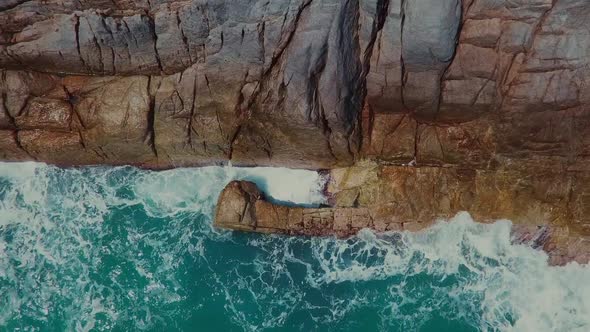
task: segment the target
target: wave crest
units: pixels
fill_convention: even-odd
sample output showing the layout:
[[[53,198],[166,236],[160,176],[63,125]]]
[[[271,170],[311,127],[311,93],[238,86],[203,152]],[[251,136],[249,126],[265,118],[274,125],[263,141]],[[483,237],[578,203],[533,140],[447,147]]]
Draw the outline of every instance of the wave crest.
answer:
[[[241,329],[255,331],[267,328],[342,330],[440,330],[442,326],[452,330],[550,331],[557,330],[584,331],[590,329],[590,267],[573,263],[563,267],[548,267],[545,253],[510,243],[510,221],[499,221],[493,224],[477,224],[465,212],[421,232],[376,234],[366,229],[351,239],[270,236],[219,231],[211,228],[211,218],[219,192],[231,179],[246,179],[256,181],[274,200],[314,206],[323,202],[322,189],[326,181],[316,172],[265,168],[248,169],[212,167],[154,172],[127,167],[94,167],[63,169],[36,163],[0,164],[0,304],[0,327],[7,329],[108,330],[115,328],[126,330],[190,330],[197,325],[205,329]]]

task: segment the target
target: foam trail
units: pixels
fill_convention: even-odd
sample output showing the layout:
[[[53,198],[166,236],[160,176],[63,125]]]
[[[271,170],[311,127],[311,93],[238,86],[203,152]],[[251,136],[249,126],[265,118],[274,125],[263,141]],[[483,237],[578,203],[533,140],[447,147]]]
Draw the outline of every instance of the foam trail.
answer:
[[[444,299],[433,307],[444,312],[449,310],[459,317],[467,317],[480,330],[521,331],[587,331],[590,326],[590,268],[573,262],[563,267],[548,267],[546,254],[523,245],[512,245],[510,241],[510,222],[503,220],[490,225],[475,223],[467,213],[460,213],[449,221],[441,221],[430,229],[419,233],[409,233],[376,235],[366,229],[355,239],[335,242],[315,241],[312,246],[314,256],[319,263],[319,267],[308,267],[307,277],[311,285],[320,288],[332,283],[361,282],[387,280],[397,275],[408,281],[426,275],[442,281],[453,280],[454,285],[441,287],[434,282],[429,285],[415,285],[418,289],[431,287],[432,299]],[[401,320],[411,326],[416,323],[414,315],[404,312],[398,301],[389,303],[381,318],[385,321],[392,319]],[[389,286],[390,294],[401,298],[401,303],[420,303],[422,291],[415,289],[407,289],[403,283]],[[468,317],[477,312],[480,317]]]
[[[287,237],[217,231],[211,228],[213,210],[219,193],[231,179],[245,179],[257,182],[274,200],[310,205],[321,204],[325,180],[315,172],[289,169],[213,167],[152,172],[129,167],[89,167],[65,170],[39,163],[0,164],[0,330],[63,330],[67,331],[148,330],[234,330],[257,331],[268,329],[346,331],[350,330],[495,331],[589,331],[590,325],[590,267],[572,263],[562,267],[549,267],[545,253],[510,243],[511,222],[505,220],[490,224],[476,224],[467,213],[462,213],[423,232],[375,234],[367,229],[350,239]]]

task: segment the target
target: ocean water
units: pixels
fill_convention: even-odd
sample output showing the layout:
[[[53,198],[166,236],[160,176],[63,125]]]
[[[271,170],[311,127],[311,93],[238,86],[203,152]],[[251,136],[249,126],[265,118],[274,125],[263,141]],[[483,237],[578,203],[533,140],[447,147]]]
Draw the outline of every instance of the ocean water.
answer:
[[[475,223],[466,212],[448,221],[440,221],[428,231],[414,234],[396,233],[377,235],[367,230],[350,239],[288,237],[221,231],[212,228],[212,216],[218,195],[226,183],[235,178],[254,180],[275,200],[315,206],[323,201],[321,189],[325,180],[315,172],[264,168],[246,169],[214,167],[153,172],[127,167],[92,167],[66,170],[38,163],[0,164],[0,331],[478,331],[590,331],[590,267],[573,263],[563,267],[548,267],[546,254],[525,246],[510,244],[510,221],[484,225]]]

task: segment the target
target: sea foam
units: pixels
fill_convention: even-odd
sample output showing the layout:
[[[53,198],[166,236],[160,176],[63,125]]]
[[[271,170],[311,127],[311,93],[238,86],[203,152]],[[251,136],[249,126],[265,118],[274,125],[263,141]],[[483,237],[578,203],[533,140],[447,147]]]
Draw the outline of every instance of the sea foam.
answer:
[[[322,192],[326,179],[312,171],[265,168],[211,167],[154,172],[128,167],[92,167],[64,169],[37,163],[0,164],[0,330],[135,330],[232,330],[239,329],[253,331],[275,328],[286,330],[445,330],[514,331],[589,331],[590,324],[590,267],[573,263],[560,267],[549,267],[545,253],[510,243],[510,221],[502,220],[492,224],[478,224],[465,212],[449,220],[441,220],[424,232],[375,234],[368,229],[349,239],[290,237],[221,231],[212,228],[212,216],[219,191],[233,178],[255,181],[275,201],[314,206],[324,202]]]

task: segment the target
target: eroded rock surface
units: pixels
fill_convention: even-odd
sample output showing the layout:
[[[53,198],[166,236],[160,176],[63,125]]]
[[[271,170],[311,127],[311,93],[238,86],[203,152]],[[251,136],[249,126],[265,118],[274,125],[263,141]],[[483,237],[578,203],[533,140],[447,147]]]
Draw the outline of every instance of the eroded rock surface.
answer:
[[[340,207],[309,208],[284,206],[268,202],[254,183],[246,181],[232,181],[224,189],[219,197],[216,208],[215,225],[223,228],[270,233],[277,233],[293,235],[324,236],[332,235],[349,236],[357,233],[360,229],[373,227],[372,219],[368,209],[364,209]]]
[[[237,230],[268,233],[276,233],[292,235],[323,236],[335,235],[341,237],[352,236],[362,229],[369,228],[381,231],[418,230],[418,223],[412,222],[404,222],[394,218],[387,220],[380,218],[379,213],[373,206],[351,207],[338,204],[331,207],[325,207],[313,208],[281,205],[269,202],[253,182],[246,181],[232,181],[224,189],[220,195],[217,203],[214,224],[218,227]]]
[[[422,179],[421,183],[409,184],[406,176],[404,182],[394,181],[388,186],[396,188],[373,188],[363,185],[363,181],[372,181],[370,173],[375,170],[368,170],[352,181],[337,179],[345,186],[354,185],[345,190],[359,189],[354,207],[349,207],[346,200],[347,193],[339,192],[333,206],[321,208],[308,208],[279,205],[267,201],[254,183],[246,181],[231,181],[220,194],[217,204],[214,225],[221,228],[254,232],[273,233],[292,235],[348,237],[357,234],[361,229],[369,228],[378,232],[421,231],[438,219],[452,217],[469,203],[458,197],[468,195],[466,187],[463,192],[459,189],[447,199],[436,196],[436,189],[429,193],[426,187],[427,179]],[[590,262],[590,235],[569,227],[557,220],[548,220],[542,207],[532,206],[524,209],[528,215],[524,219],[520,215],[520,209],[509,209],[520,203],[518,200],[506,203],[514,198],[499,192],[494,198],[483,193],[471,192],[474,211],[481,213],[477,205],[489,205],[496,213],[511,216],[516,220],[512,230],[512,242],[544,250],[549,256],[549,263],[553,265],[563,265],[572,261],[584,264]],[[441,181],[446,182],[453,175],[443,175]],[[366,200],[366,194],[373,198],[370,202]],[[518,192],[513,196],[520,196],[523,192]],[[498,191],[504,190],[500,184]],[[397,192],[393,195],[386,195],[391,192]],[[397,170],[385,170],[391,173]],[[411,185],[413,192],[408,192]],[[422,195],[417,193],[426,190]],[[367,188],[368,192],[361,192]],[[411,196],[404,199],[404,195]],[[435,204],[446,205],[441,207]]]
[[[72,164],[103,163],[130,163],[152,167],[207,164],[231,160],[236,164],[287,164],[302,167],[327,167],[350,164],[358,153],[360,142],[358,114],[362,105],[364,80],[358,35],[359,2],[334,0],[260,1],[83,1],[16,1],[0,9],[0,63],[5,78],[0,84],[5,105],[6,130],[29,130],[10,120],[23,112],[23,104],[43,97],[50,109],[55,100],[66,101],[66,106],[80,114],[91,113],[95,121],[90,131],[101,132],[101,143],[87,148],[84,136],[75,142],[74,134],[85,135],[88,128],[44,128],[46,135],[78,151],[68,150]],[[9,144],[19,146],[37,159],[60,163],[63,159],[31,150],[17,138]],[[117,148],[122,135],[133,141],[135,149]],[[100,106],[107,106],[114,119],[102,119]],[[34,90],[29,81],[33,74],[40,88]],[[127,127],[127,118],[142,121]],[[22,99],[13,105],[14,94]]]
[[[477,169],[520,168],[539,168],[587,171],[587,150],[589,139],[588,85],[590,53],[590,36],[587,29],[578,28],[590,19],[590,4],[585,1],[556,0],[509,1],[466,0],[462,4],[462,24],[459,31],[454,56],[435,85],[440,94],[436,111],[428,113],[403,101],[403,107],[391,101],[391,96],[400,96],[392,89],[400,84],[380,84],[372,90],[370,83],[364,111],[364,155],[396,164],[414,162],[419,165],[452,166]],[[427,78],[420,84],[428,91]],[[403,69],[403,64],[391,64],[396,67]]]
[[[190,0],[124,1],[15,0],[0,6],[0,97],[0,124],[3,160],[33,159],[66,164],[117,163],[159,168],[227,162],[245,165],[288,165],[292,167],[327,168],[350,165],[362,157],[398,164],[414,161],[419,165],[451,165],[476,169],[535,165],[570,170],[588,170],[589,117],[590,35],[585,27],[590,18],[590,4],[583,0],[545,0],[523,1],[493,0],[327,0],[261,1]],[[51,154],[43,142],[53,142]]]

